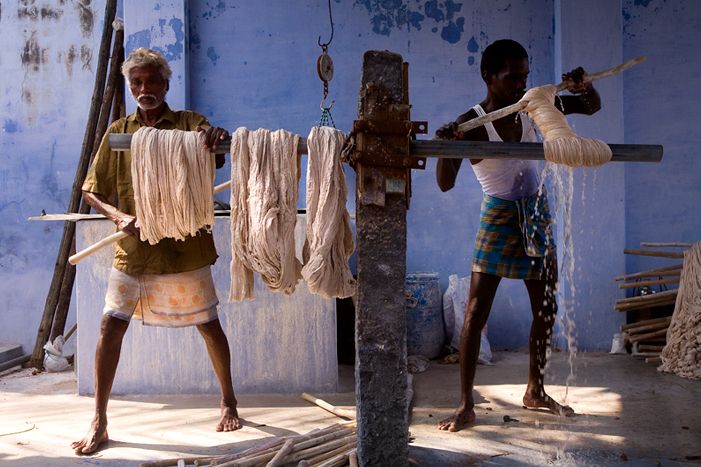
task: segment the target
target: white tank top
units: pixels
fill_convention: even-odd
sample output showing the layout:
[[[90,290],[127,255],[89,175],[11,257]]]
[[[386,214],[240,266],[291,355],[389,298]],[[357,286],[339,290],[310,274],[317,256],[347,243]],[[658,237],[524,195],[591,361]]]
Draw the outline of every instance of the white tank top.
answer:
[[[531,160],[505,159],[482,159],[479,163],[471,165],[473,170],[485,193],[498,198],[509,200],[517,200],[532,195],[538,190],[540,182],[538,162]],[[526,112],[519,113],[519,118],[522,123],[522,131],[521,142],[537,142],[533,124]],[[488,133],[489,141],[496,142],[503,142],[491,122],[484,125]],[[483,109],[479,104],[473,107],[479,117],[486,114]]]

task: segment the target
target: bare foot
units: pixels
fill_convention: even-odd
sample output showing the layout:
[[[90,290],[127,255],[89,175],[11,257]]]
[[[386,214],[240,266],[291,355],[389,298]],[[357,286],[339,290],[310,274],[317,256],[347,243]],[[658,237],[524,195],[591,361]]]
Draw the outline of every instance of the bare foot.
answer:
[[[217,432],[225,431],[225,432],[237,430],[241,428],[241,424],[236,408],[233,408],[222,405],[221,410],[221,414],[222,416],[216,428]]]
[[[545,409],[550,413],[561,416],[570,417],[574,416],[575,414],[574,410],[570,407],[561,405],[542,391],[543,396],[534,396],[527,393],[523,398],[523,404],[526,409]]]
[[[443,431],[456,432],[461,430],[468,425],[474,423],[476,416],[473,409],[462,408],[458,408],[452,416],[439,422],[438,429]]]
[[[106,422],[99,422],[98,420],[94,420],[87,434],[82,440],[71,443],[71,446],[77,455],[82,455],[93,454],[109,441],[108,434],[106,428]]]

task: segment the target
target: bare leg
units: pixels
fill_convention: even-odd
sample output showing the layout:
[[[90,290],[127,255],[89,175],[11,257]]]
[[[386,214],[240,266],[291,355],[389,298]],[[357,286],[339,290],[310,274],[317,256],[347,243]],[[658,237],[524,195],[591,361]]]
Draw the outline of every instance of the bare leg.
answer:
[[[234,392],[230,367],[230,352],[227,338],[222,329],[219,320],[214,320],[197,326],[198,330],[203,337],[216,375],[220,384],[222,397],[221,398],[221,419],[216,427],[216,431],[233,431],[242,427],[238,417],[237,406],[237,402]]]
[[[501,278],[494,275],[476,272],[472,272],[469,296],[466,308],[466,315],[461,333],[459,350],[460,358],[461,401],[453,416],[439,422],[437,429],[454,432],[460,430],[475,420],[473,392],[474,381],[480,345],[480,334],[487,321],[497,289]]]
[[[556,295],[557,273],[557,266],[553,256],[548,256],[546,260],[545,279],[539,280],[526,280],[525,283],[528,291],[532,309],[533,319],[529,341],[529,350],[530,354],[528,384],[523,400],[524,406],[528,408],[543,408],[554,414],[568,416],[574,416],[574,410],[568,406],[562,406],[546,394],[544,387],[544,373],[547,356],[547,350],[551,343],[552,331],[557,311]]]
[[[100,334],[96,350],[95,363],[95,415],[89,431],[83,439],[72,443],[72,447],[76,454],[92,454],[108,441],[106,410],[120,355],[123,338],[129,325],[128,321],[104,315],[101,321]]]

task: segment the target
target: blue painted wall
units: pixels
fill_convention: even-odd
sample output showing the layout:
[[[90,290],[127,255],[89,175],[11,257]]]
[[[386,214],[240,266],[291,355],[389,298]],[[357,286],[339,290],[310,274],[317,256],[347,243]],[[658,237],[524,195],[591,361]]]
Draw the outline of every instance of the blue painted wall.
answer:
[[[641,260],[624,260],[621,249],[642,240],[695,240],[698,236],[701,220],[694,214],[701,189],[699,164],[691,150],[698,141],[692,110],[700,101],[696,85],[700,65],[692,48],[700,29],[701,3],[690,0],[596,1],[594,7],[570,0],[395,0],[333,0],[335,35],[329,51],[337,67],[328,98],[335,100],[332,112],[338,128],[348,129],[356,115],[362,53],[368,49],[387,49],[400,53],[410,64],[410,93],[413,119],[429,120],[431,132],[485,96],[478,68],[482,49],[493,40],[509,36],[524,43],[531,56],[531,86],[555,81],[561,72],[579,64],[593,71],[645,52],[650,60],[635,71],[599,84],[605,109],[595,117],[572,119],[576,131],[612,142],[665,144],[665,161],[659,166],[621,165],[574,173],[574,288],[563,288],[561,303],[571,303],[579,349],[605,349],[622,318],[611,310],[618,293],[610,278],[640,266]],[[0,291],[6,302],[0,317],[0,342],[19,342],[31,350],[51,276],[61,229],[60,224],[28,223],[25,219],[42,211],[63,212],[67,204],[90,99],[104,0],[67,2],[42,10],[41,1],[18,9],[15,3],[0,0],[0,68],[0,215]],[[316,74],[317,36],[329,37],[328,17],[325,0],[248,2],[190,0],[145,2],[123,0],[128,46],[147,45],[160,47],[175,60],[170,101],[204,113],[218,126],[282,127],[305,135],[319,118],[322,86]],[[444,288],[450,273],[467,274],[479,214],[480,188],[467,166],[451,193],[441,194],[435,184],[435,162],[431,160],[425,172],[414,172],[414,194],[409,214],[408,269],[439,271]],[[498,347],[519,347],[526,344],[530,314],[525,288],[518,281],[503,281],[490,320],[490,338]]]
[[[701,200],[701,159],[699,153],[701,134],[698,129],[701,101],[699,36],[701,32],[701,2],[690,0],[667,1],[659,0],[624,0],[623,5],[623,49],[626,56],[646,55],[648,60],[635,75],[631,74],[624,77],[625,135],[627,141],[663,144],[665,151],[664,161],[660,165],[626,164],[626,242],[629,247],[637,248],[640,242],[697,241],[701,238],[701,216],[698,205]],[[627,269],[633,271],[669,264],[673,264],[673,260],[628,256]]]

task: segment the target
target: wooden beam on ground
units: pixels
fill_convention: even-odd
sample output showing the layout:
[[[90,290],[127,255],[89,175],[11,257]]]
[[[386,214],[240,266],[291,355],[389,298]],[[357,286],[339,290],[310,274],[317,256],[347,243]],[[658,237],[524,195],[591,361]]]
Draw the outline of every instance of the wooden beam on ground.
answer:
[[[369,161],[356,163],[356,209],[358,286],[356,320],[356,362],[355,367],[358,444],[357,450],[359,466],[408,465],[408,425],[406,391],[407,383],[405,289],[406,257],[406,216],[410,177],[409,169],[373,166]],[[409,119],[409,106],[404,104],[403,61],[401,56],[390,52],[368,51],[364,55],[361,83],[359,120],[398,121]],[[406,139],[406,135],[362,134],[357,139],[358,151],[363,151],[370,160],[383,157],[383,152],[392,150],[397,138]]]

